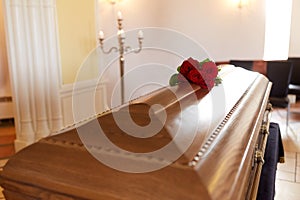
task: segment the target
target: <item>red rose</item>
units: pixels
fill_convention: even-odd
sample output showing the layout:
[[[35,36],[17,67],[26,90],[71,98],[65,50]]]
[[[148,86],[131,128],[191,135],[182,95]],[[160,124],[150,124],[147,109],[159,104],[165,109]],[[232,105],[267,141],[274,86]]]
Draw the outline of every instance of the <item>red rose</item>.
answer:
[[[200,73],[197,69],[194,69],[192,70],[188,73],[187,78],[192,82],[196,84],[199,84],[204,81],[203,78]]]
[[[206,83],[204,79],[201,79],[198,83],[199,86],[204,89],[207,89],[207,87]]]
[[[201,70],[201,73],[203,77],[206,77],[210,79],[215,79],[217,77],[218,73],[218,69],[215,63],[210,61],[211,62],[207,62],[203,63]]]
[[[212,80],[209,80],[205,81],[206,86],[206,90],[207,89],[211,90],[214,86],[215,82],[214,84],[214,80],[210,79]]]
[[[190,59],[185,60],[179,68],[179,73],[176,78],[177,78],[177,83],[183,82],[187,82],[187,81],[191,82],[200,86],[201,88],[210,90],[214,87],[216,79],[218,75],[218,69],[215,63],[211,61],[210,62],[208,58],[200,63],[196,60],[192,58],[188,58]],[[220,83],[220,81],[217,82]]]
[[[201,88],[210,90],[214,87],[214,83],[215,84],[213,80],[209,80],[205,81],[203,78],[202,81],[197,84],[201,87]]]
[[[199,67],[200,66],[198,61],[193,59],[194,58],[189,58],[189,59],[184,61],[181,66],[180,69],[180,73],[184,75],[185,76],[187,76],[189,72],[193,69],[198,69]]]

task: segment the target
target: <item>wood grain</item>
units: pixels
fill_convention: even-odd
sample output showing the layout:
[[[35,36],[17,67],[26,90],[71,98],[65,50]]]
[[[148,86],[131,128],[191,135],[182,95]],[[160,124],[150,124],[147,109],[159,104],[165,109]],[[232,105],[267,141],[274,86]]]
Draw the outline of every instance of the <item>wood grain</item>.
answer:
[[[9,160],[0,177],[0,184],[4,189],[4,194],[8,200],[20,199],[20,195],[24,195],[25,199],[97,199],[134,200],[145,199],[184,200],[246,199],[251,182],[253,155],[259,137],[259,133],[270,90],[270,83],[263,75],[238,68],[230,67],[223,67],[222,72],[223,84],[210,91],[203,90],[197,86],[182,85],[178,87],[167,87],[142,97],[102,115],[98,118],[61,134],[44,139],[19,152]],[[184,139],[192,136],[192,143],[184,150],[179,144],[172,150],[182,154],[171,164],[161,169],[145,173],[125,173],[109,167],[95,159],[88,151],[92,149],[115,160],[125,161],[129,164],[136,163],[146,166],[155,162],[165,162],[160,158],[151,158],[142,155],[136,156],[130,156],[107,148],[95,138],[99,131],[93,126],[94,122],[100,124],[106,137],[117,146],[123,149],[137,153],[145,153],[158,150],[173,141],[180,129]],[[132,120],[142,128],[152,123],[156,126],[162,125],[162,129],[152,136],[145,139],[139,138],[129,135],[119,127],[114,117],[115,113],[123,121]],[[160,104],[162,109],[153,108],[154,104]],[[81,132],[90,139],[83,141]],[[144,132],[137,132],[142,136]],[[163,113],[167,114],[164,119]],[[130,120],[127,115],[129,111]]]

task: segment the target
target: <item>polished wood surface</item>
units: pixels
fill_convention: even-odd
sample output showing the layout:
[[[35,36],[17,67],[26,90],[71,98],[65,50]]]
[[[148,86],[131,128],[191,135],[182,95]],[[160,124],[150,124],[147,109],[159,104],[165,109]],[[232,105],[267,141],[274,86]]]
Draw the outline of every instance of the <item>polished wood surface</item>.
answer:
[[[92,120],[81,125],[76,129],[67,130],[58,135],[43,139],[18,153],[10,159],[0,177],[0,183],[8,200],[47,199],[106,199],[127,200],[149,199],[184,200],[246,199],[251,183],[253,157],[266,107],[271,85],[267,79],[261,74],[230,66],[223,66],[221,77],[224,81],[220,86],[214,87],[211,91],[203,90],[197,86],[182,85],[174,87],[167,87],[151,93],[122,106],[109,111]],[[182,139],[192,137],[192,141],[186,150],[176,143],[173,147],[173,151],[183,154],[168,166],[152,172],[138,173],[127,173],[110,168],[97,160],[88,152],[94,149],[111,158],[133,164],[149,165],[155,162],[165,162],[164,158],[150,158],[146,156],[132,156],[108,149],[95,140],[98,131],[92,127],[93,123],[99,123],[108,139],[117,146],[128,151],[139,153],[145,153],[159,150],[181,135]],[[154,125],[162,128],[155,135],[145,138],[138,138],[127,134],[115,120],[116,115],[123,122],[133,121],[140,126]],[[85,134],[90,137],[86,140],[76,133],[85,130]],[[136,134],[143,136],[142,132]],[[129,120],[127,110],[130,114]]]

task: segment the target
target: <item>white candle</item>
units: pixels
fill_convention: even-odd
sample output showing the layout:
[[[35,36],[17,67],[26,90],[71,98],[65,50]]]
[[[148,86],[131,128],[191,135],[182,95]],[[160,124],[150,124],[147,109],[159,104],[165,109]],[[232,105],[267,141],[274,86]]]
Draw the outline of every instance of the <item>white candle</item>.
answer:
[[[143,31],[141,30],[139,30],[138,35],[139,38],[143,38]]]
[[[104,39],[104,34],[102,30],[100,30],[99,33],[99,37],[100,39]]]
[[[122,20],[122,13],[119,11],[118,10],[117,16],[119,20]]]

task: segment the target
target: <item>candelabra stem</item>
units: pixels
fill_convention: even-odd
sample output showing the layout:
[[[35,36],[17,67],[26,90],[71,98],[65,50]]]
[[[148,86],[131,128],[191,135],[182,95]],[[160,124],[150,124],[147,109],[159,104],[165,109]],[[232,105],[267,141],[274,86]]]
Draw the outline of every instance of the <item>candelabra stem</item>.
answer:
[[[120,75],[120,80],[121,100],[121,104],[124,104],[125,102],[125,93],[124,74],[125,60],[124,53],[125,53],[131,49],[130,46],[125,46],[125,33],[123,29],[122,22],[123,21],[121,13],[119,11],[118,16],[117,22],[118,30],[118,47],[113,47],[108,50],[105,50],[103,44],[104,39],[104,35],[103,31],[100,31],[99,34],[99,39],[100,47],[103,53],[108,54],[112,52],[113,51],[119,52]],[[133,50],[134,53],[139,53],[142,49],[143,32],[141,30],[138,34],[138,37],[139,47],[137,50]]]
[[[121,104],[124,104],[125,100],[124,96],[125,91],[124,93],[125,88],[124,83],[124,67],[125,63],[124,52],[125,50],[124,45],[124,41],[125,37],[124,36],[124,32],[122,28],[122,20],[119,19],[118,22],[118,32],[119,50],[119,56],[120,72],[121,90]]]
[[[120,79],[121,83],[121,102],[123,105],[125,101],[124,98],[124,62],[125,64],[124,56],[120,56],[119,60],[120,66],[120,77],[121,81]]]

